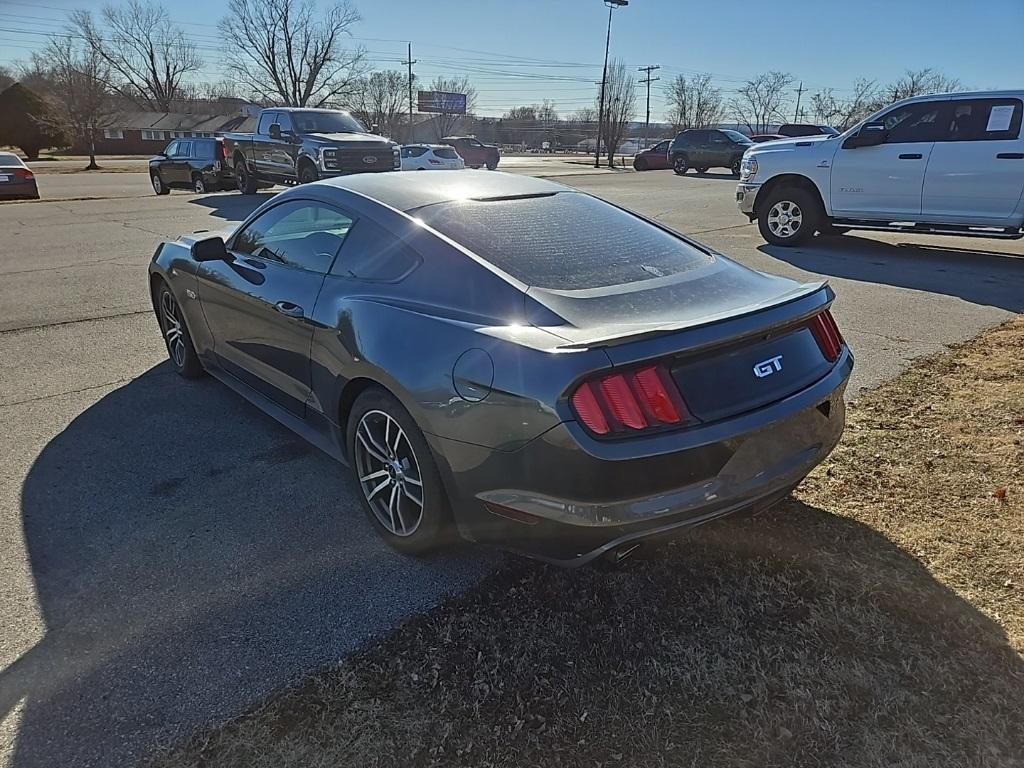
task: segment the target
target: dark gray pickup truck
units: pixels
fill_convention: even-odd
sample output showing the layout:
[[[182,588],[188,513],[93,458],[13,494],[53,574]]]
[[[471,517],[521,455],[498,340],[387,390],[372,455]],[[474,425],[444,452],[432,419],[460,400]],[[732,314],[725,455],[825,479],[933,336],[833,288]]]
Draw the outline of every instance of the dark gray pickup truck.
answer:
[[[398,144],[368,131],[346,111],[298,108],[268,108],[261,111],[255,133],[228,133],[224,135],[227,164],[234,170],[240,192],[253,194],[260,183],[294,184],[311,182],[321,178],[356,173],[400,170],[401,159]]]

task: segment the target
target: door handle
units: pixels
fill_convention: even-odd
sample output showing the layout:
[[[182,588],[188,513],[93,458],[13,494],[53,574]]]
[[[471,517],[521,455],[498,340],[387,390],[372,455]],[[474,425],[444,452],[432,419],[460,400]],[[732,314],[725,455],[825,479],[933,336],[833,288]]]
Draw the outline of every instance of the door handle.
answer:
[[[280,301],[275,304],[274,307],[278,312],[289,317],[297,318],[301,318],[305,315],[302,307],[287,301]]]
[[[915,160],[922,159],[922,154],[918,153],[910,153],[906,154],[901,154],[897,157],[902,160]]]
[[[1024,159],[1024,153],[998,153],[996,156],[997,159],[1015,159],[1017,160]]]

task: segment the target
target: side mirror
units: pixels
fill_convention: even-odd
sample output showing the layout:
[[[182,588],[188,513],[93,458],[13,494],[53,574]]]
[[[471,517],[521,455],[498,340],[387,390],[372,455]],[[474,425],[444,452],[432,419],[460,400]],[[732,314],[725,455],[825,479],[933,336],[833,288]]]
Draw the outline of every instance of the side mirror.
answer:
[[[191,254],[193,259],[198,262],[217,261],[230,261],[231,257],[226,247],[225,241],[220,237],[212,237],[197,241],[191,246]]]
[[[888,135],[888,131],[883,122],[870,122],[864,124],[860,129],[857,134],[849,138],[844,147],[853,148],[871,146],[877,146],[886,142]]]
[[[282,138],[282,134],[280,126],[278,123],[272,123],[269,128],[269,135],[272,139],[279,140]]]

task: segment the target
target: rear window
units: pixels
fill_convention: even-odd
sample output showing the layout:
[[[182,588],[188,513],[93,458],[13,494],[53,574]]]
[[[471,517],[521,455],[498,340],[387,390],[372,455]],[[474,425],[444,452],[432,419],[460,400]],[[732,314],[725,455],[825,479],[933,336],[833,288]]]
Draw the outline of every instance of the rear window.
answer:
[[[193,141],[193,157],[200,159],[215,159],[217,155],[216,150],[217,143],[215,139],[198,139]]]
[[[0,165],[7,166],[22,166],[23,164],[19,157],[11,153],[4,153],[0,152]]]
[[[450,147],[434,148],[434,156],[445,159],[456,159],[458,156],[454,149]]]
[[[429,225],[523,283],[548,289],[581,290],[644,281],[677,274],[710,262],[710,256],[672,235],[603,201],[580,193],[563,192],[552,195],[495,201],[459,201],[427,206],[412,213]]]

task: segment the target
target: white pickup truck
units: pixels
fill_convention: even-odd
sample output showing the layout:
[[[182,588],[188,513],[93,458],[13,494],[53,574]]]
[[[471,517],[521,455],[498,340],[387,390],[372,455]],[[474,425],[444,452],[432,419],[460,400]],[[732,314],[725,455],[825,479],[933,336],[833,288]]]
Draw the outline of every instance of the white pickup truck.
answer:
[[[1023,90],[948,94],[916,97],[892,104],[840,135],[771,141],[745,151],[736,198],[740,210],[757,223],[764,240],[779,246],[799,245],[816,233],[832,235],[855,229],[1015,239],[1024,238],[1024,139],[1021,134]]]

